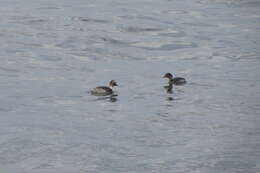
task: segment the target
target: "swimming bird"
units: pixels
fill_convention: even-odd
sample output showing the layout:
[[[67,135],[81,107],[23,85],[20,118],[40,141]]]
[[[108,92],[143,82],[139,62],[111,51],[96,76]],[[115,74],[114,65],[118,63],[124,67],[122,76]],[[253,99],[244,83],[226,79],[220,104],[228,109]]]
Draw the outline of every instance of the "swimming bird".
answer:
[[[113,90],[112,90],[114,86],[118,86],[116,82],[113,80],[112,79],[109,83],[109,84],[108,88],[107,86],[99,86],[95,88],[92,89],[91,92],[92,95],[101,96],[105,96],[113,94]]]
[[[172,77],[174,76],[170,73],[166,73],[163,77],[164,78],[168,78],[169,79],[168,84],[171,85],[171,84],[178,85],[184,85],[186,82],[185,78],[179,77]]]

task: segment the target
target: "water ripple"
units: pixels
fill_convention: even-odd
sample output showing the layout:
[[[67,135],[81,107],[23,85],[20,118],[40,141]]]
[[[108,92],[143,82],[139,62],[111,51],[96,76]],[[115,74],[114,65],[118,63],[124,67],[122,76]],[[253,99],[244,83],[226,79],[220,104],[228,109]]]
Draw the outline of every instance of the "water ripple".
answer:
[[[111,23],[111,21],[102,19],[98,19],[85,17],[72,17],[71,20],[76,21],[86,22],[91,23],[102,23],[106,24],[107,23]]]
[[[132,46],[141,48],[149,50],[154,50],[169,51],[178,49],[193,48],[197,47],[197,44],[195,43],[180,42],[176,43],[172,43],[158,42],[138,42],[130,45],[132,45]]]

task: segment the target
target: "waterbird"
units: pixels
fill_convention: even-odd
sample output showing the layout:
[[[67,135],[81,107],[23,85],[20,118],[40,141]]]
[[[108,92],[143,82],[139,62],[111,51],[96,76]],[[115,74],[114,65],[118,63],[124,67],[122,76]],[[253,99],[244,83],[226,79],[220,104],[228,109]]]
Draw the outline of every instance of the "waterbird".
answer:
[[[114,86],[118,86],[116,82],[113,80],[112,79],[109,83],[109,84],[108,88],[107,86],[99,86],[92,89],[91,92],[92,95],[101,96],[105,96],[113,94],[113,90],[112,90]]]
[[[174,76],[170,73],[166,73],[163,77],[164,78],[168,78],[169,79],[168,84],[170,85],[174,84],[172,85],[182,85],[186,84],[186,82],[185,78],[179,77],[172,77]]]

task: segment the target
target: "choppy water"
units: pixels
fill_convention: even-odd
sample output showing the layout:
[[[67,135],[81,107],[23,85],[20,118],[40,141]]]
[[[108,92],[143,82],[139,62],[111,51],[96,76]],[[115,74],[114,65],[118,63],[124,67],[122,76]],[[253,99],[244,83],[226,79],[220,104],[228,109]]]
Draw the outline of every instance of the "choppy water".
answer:
[[[118,172],[131,173],[260,173],[260,13],[260,0],[134,0],[129,1],[103,0],[76,1],[66,0],[54,1],[40,0],[0,0],[0,61],[0,168],[3,173],[112,173]],[[91,96],[88,92],[91,88],[108,83],[112,79],[116,80],[120,86],[115,90],[118,96],[112,98]],[[188,85],[173,88],[173,94],[166,93],[163,87],[167,82],[161,78],[166,71],[187,78]]]

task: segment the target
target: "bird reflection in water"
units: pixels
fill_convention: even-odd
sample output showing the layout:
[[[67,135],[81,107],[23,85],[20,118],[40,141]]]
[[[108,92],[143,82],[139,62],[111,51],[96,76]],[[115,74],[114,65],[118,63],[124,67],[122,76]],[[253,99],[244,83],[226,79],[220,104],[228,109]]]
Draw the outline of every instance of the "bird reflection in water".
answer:
[[[97,98],[96,100],[100,101],[101,100],[106,100],[110,102],[114,102],[118,101],[117,97],[118,95],[117,94],[113,94],[111,95]]]
[[[165,91],[166,89],[166,93],[171,94],[173,93],[172,88],[173,90],[173,84],[169,84],[165,86],[164,87]],[[169,101],[173,101],[174,99],[174,98],[170,96],[171,97],[167,97],[166,100]]]
[[[173,85],[171,84],[164,86],[165,89],[168,94],[172,94],[174,92],[172,91]]]

